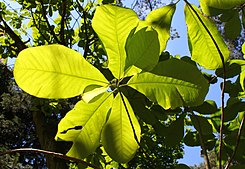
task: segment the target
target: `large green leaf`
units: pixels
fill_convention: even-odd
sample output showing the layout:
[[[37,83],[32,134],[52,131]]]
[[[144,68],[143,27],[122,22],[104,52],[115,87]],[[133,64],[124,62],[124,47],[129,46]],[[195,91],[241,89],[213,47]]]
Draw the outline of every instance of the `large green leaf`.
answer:
[[[66,114],[66,115],[60,122],[58,126],[58,130],[55,139],[57,140],[72,141],[73,144],[67,155],[70,156],[81,159],[84,158],[95,151],[95,150],[99,145],[102,128],[104,126],[108,112],[112,105],[113,96],[112,93],[105,93],[100,99],[95,102],[91,103],[86,103],[82,101],[78,102],[72,110]]]
[[[138,145],[135,139],[133,129],[134,128],[136,136],[137,136],[138,140],[140,140],[140,135],[141,131],[140,126],[136,117],[135,116],[130,104],[126,98],[125,96],[118,94],[113,102],[111,113],[107,122],[104,127],[102,134],[102,144],[104,147],[109,156],[116,161],[122,163],[126,163],[131,160],[134,156],[138,147]],[[133,128],[132,127],[127,113],[127,109],[132,122]],[[125,106],[122,99],[124,99],[124,100],[126,104],[126,108]]]
[[[97,33],[103,44],[107,53],[109,62],[108,66],[114,76],[119,79],[124,76],[124,71],[126,55],[125,46],[127,38],[133,28],[137,26],[139,21],[138,17],[133,10],[119,7],[110,5],[103,5],[96,8],[96,11],[93,18],[92,25],[96,33]]]
[[[175,58],[160,62],[151,72],[145,72],[138,74],[134,76],[129,80],[128,85],[129,86],[137,90],[145,95],[152,101],[157,103],[166,109],[172,108],[173,109],[180,106],[193,106],[202,104],[205,97],[207,93],[209,84],[207,80],[203,76],[199,70],[195,66]]]
[[[158,36],[157,32],[154,30],[147,30],[147,28],[143,28],[134,34],[127,42],[126,47],[127,55],[125,69],[126,71],[130,66],[134,65],[139,68],[143,70],[147,70],[148,71],[153,69],[157,64],[159,59],[160,47]]]
[[[234,7],[242,4],[245,3],[245,0],[199,0],[203,3],[207,3],[205,4],[211,7],[222,9],[230,9]]]
[[[166,44],[169,39],[170,35],[170,29],[172,18],[176,8],[176,4],[171,4],[157,9],[150,12],[147,16],[145,20],[146,24],[151,26],[158,32],[158,36],[160,43],[160,52],[161,52],[166,48]]]
[[[77,95],[82,94],[85,87],[89,85],[95,84],[99,86],[107,86],[108,82],[104,76],[94,67],[85,60],[81,54],[73,50],[61,45],[47,45],[49,46],[44,46],[29,48],[22,51],[19,55],[16,61],[14,69],[14,76],[17,83],[22,89],[28,93],[37,97],[46,98],[66,98],[73,97]]]
[[[219,48],[222,54],[223,54],[224,60],[225,61],[228,59],[229,55],[229,51],[225,43],[224,42],[222,37],[218,31],[214,23],[209,20],[209,19],[202,15],[198,8],[193,5],[192,6],[186,5],[185,7],[185,11],[186,23],[188,27],[189,47],[191,52],[192,58],[195,61],[205,68],[208,69],[215,69],[219,68],[223,66],[222,63],[221,57],[218,51]],[[209,31],[209,32],[205,29],[204,24]]]

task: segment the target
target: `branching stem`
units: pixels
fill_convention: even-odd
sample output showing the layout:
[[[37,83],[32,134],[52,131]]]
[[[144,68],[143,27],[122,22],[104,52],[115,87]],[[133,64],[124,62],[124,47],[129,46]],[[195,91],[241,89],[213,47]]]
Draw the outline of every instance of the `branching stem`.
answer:
[[[229,169],[230,166],[236,154],[240,141],[241,136],[242,134],[242,130],[244,125],[245,117],[245,113],[242,119],[241,124],[240,124],[237,136],[235,149],[228,163],[225,168],[225,169]]]
[[[54,157],[62,159],[69,161],[71,161],[83,164],[83,165],[91,167],[95,169],[100,169],[96,166],[94,166],[94,165],[79,159],[67,156],[63,154],[50,151],[43,150],[39,149],[27,148],[22,148],[18,149],[9,150],[1,152],[0,151],[0,156],[7,154],[22,153],[40,153],[53,156]]]
[[[220,58],[222,62],[223,70],[223,81],[221,95],[221,115],[220,132],[219,130],[220,136],[219,153],[219,169],[222,169],[222,153],[223,139],[223,135],[224,117],[224,109],[225,105],[224,96],[225,91],[226,77],[226,70],[224,57],[218,45],[218,44],[209,30],[205,24],[202,20],[201,18],[192,6],[187,0],[184,0],[184,1],[196,16],[204,28],[207,32],[209,36],[214,44],[219,54]]]

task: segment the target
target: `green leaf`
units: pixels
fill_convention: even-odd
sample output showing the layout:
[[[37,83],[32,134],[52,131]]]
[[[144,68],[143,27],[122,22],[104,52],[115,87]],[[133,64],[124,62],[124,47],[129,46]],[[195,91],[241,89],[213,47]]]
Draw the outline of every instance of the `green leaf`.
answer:
[[[204,13],[209,16],[216,16],[222,13],[223,13],[224,10],[215,8],[213,7],[208,6],[205,2],[202,1],[204,0],[200,0],[200,5],[203,13]]]
[[[213,133],[212,126],[205,117],[194,115],[189,116],[191,117],[191,120],[195,128],[202,136],[205,135],[209,135]]]
[[[205,68],[207,69],[211,69],[213,70],[218,68],[223,67],[221,57],[218,51],[217,47],[218,47],[223,55],[225,61],[228,59],[229,55],[229,51],[225,43],[224,42],[222,37],[218,31],[214,23],[212,22],[207,18],[202,15],[198,8],[193,5],[192,6],[186,5],[185,7],[185,11],[186,23],[188,27],[189,47],[191,52],[192,58],[195,61]],[[211,37],[209,34],[203,25],[207,26],[206,27],[209,31],[211,35]],[[214,39],[217,45],[216,47],[216,44],[215,46]]]
[[[138,74],[134,76],[129,80],[128,85],[129,86],[137,90],[146,96],[152,101],[161,105],[164,109],[168,109],[172,108],[173,109],[180,106],[196,106],[202,104],[207,92],[209,84],[196,67],[190,64],[185,62],[175,58],[160,62],[151,72],[145,72]]]
[[[160,47],[157,32],[154,30],[147,30],[147,28],[143,28],[135,33],[132,37],[128,39],[126,46],[126,50],[127,54],[125,69],[126,71],[130,66],[134,65],[139,68],[147,71],[151,70],[155,67],[158,62],[159,59]]]
[[[225,32],[225,36],[230,39],[235,39],[240,35],[242,27],[241,24],[240,17],[238,11],[236,11],[232,16],[230,20],[229,21],[225,23],[224,30]]]
[[[237,59],[232,59],[234,60],[229,60],[226,64],[226,78],[231,78],[238,75],[242,72],[244,67],[245,67],[245,60]],[[223,70],[224,69],[220,68],[216,70],[215,73],[218,77],[222,77],[223,79]]]
[[[174,168],[177,169],[190,169],[190,167],[184,164],[176,164],[178,165]]]
[[[160,42],[160,53],[166,48],[166,44],[170,36],[170,29],[172,18],[176,8],[176,4],[171,4],[157,9],[150,12],[147,16],[145,20],[147,25],[149,25],[153,27],[158,33],[158,37]]]
[[[133,129],[134,128],[136,136],[137,136],[138,140],[140,140],[140,135],[141,131],[140,126],[136,117],[128,101],[125,96],[118,93],[114,99],[112,108],[111,113],[107,122],[103,129],[102,136],[102,144],[104,147],[109,156],[114,160],[121,163],[126,163],[132,159],[138,148],[138,145],[135,139]],[[133,128],[132,127],[127,113],[127,109],[132,122]],[[126,105],[124,105],[123,100],[125,101]]]
[[[195,107],[193,107],[193,110],[196,111],[201,114],[212,114],[218,111],[217,105],[216,105],[215,101],[211,100],[206,100],[202,105]]]
[[[175,147],[180,144],[181,141],[184,135],[184,118],[182,115],[181,117],[177,119],[170,124],[171,125],[167,127],[165,131],[166,132],[165,137],[165,143],[166,145],[171,147]]]
[[[65,117],[61,120],[58,126],[58,130],[55,139],[57,140],[72,141],[73,144],[67,155],[80,159],[85,157],[94,152],[99,145],[100,141],[101,132],[106,120],[108,112],[112,105],[113,97],[112,93],[105,93],[100,99],[95,102],[91,103],[86,103],[80,100],[71,111],[67,113]]]
[[[201,0],[201,2],[206,3],[208,6],[221,9],[230,9],[234,7],[242,4],[245,3],[245,0]]]
[[[188,146],[194,147],[195,146],[200,146],[199,136],[197,132],[198,131],[190,132],[191,131],[187,132],[187,133],[184,138],[184,143]]]
[[[124,76],[124,72],[126,56],[125,46],[127,38],[133,28],[137,27],[139,20],[137,14],[133,10],[119,7],[111,5],[103,5],[96,8],[96,11],[93,18],[92,25],[93,28],[98,35],[102,42],[104,46],[107,53],[109,62],[108,66],[114,76],[119,79]]]
[[[46,98],[68,98],[76,96],[83,93],[84,88],[89,85],[95,84],[99,86],[107,86],[108,82],[104,76],[94,67],[85,60],[81,54],[73,50],[61,45],[49,45],[47,46],[34,47],[23,50],[19,55],[16,61],[14,69],[14,77],[17,83],[22,89],[28,93],[37,97]]]

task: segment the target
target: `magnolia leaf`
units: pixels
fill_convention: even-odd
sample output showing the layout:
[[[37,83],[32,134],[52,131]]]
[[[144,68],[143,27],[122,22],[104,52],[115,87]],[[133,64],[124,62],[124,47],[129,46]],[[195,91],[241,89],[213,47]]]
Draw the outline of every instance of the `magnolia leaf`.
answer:
[[[151,26],[158,32],[158,36],[160,43],[160,54],[166,47],[167,41],[169,40],[170,34],[170,29],[172,18],[176,8],[176,4],[172,4],[170,5],[164,6],[155,10],[151,11],[147,16],[145,20],[146,24]]]
[[[108,66],[114,76],[119,79],[124,76],[124,72],[126,55],[125,46],[127,38],[130,33],[132,29],[136,27],[139,21],[137,14],[133,10],[119,7],[111,5],[102,5],[97,7],[93,18],[92,25],[93,28],[98,35],[104,46],[108,56],[108,62],[109,60]]]
[[[90,154],[94,152],[99,145],[101,133],[103,127],[106,121],[107,116],[108,112],[112,105],[113,96],[112,93],[105,93],[100,99],[95,102],[91,103],[86,103],[83,101],[79,101],[71,111],[67,113],[65,117],[61,120],[58,126],[58,130],[55,138],[56,140],[71,141],[73,142],[73,144],[67,155],[72,157],[79,158],[79,159],[84,158]]]
[[[229,51],[221,36],[213,22],[212,22],[207,18],[202,15],[198,8],[193,5],[192,6],[186,5],[185,7],[185,11],[186,23],[188,27],[189,47],[191,52],[192,58],[195,61],[205,68],[207,69],[211,69],[213,70],[218,68],[223,67],[221,57],[219,52],[218,49],[220,50],[223,56],[225,61],[228,59],[229,55]],[[207,27],[208,31],[206,29]]]
[[[95,84],[99,86],[107,86],[108,82],[104,76],[93,66],[86,61],[81,54],[73,50],[61,45],[49,45],[47,46],[33,47],[21,51],[16,61],[14,69],[14,77],[19,87],[28,93],[37,97],[46,98],[68,98],[76,96],[83,93],[84,88],[89,85]]]
[[[154,30],[147,30],[147,28],[143,28],[130,37],[127,42],[126,45],[127,56],[126,61],[125,70],[129,68],[130,66],[134,65],[140,69],[148,71],[154,68],[158,62],[159,58],[159,55],[160,47],[157,32]]]
[[[222,9],[230,9],[234,7],[242,4],[245,3],[245,0],[201,0],[202,3],[207,3],[205,4],[211,7]]]
[[[113,102],[113,104],[111,112],[108,120],[103,129],[101,139],[102,137],[102,144],[104,147],[109,156],[114,160],[120,163],[126,163],[132,159],[138,148],[138,145],[135,139],[133,129],[133,127],[138,140],[140,140],[140,135],[141,131],[140,126],[131,106],[126,97],[122,94],[117,94]],[[133,126],[131,126],[131,123],[128,116],[130,116],[131,121]],[[126,105],[124,105],[123,99],[124,100]]]
[[[165,109],[173,109],[180,106],[196,106],[202,104],[207,93],[209,84],[207,80],[203,76],[199,70],[193,65],[177,59],[172,58],[168,60],[160,62],[151,72],[145,72],[138,74],[134,76],[129,80],[128,85],[129,86],[137,90],[146,96],[152,101],[159,104]]]

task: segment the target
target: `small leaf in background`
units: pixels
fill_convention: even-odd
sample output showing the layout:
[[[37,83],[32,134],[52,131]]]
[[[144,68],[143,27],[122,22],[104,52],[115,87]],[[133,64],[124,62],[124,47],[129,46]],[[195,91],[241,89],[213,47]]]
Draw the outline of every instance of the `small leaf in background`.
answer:
[[[184,117],[182,116],[180,117],[174,121],[166,128],[165,133],[166,131],[165,138],[165,143],[167,146],[174,147],[180,144],[182,139],[184,135]]]
[[[208,135],[213,133],[212,127],[211,125],[205,117],[194,115],[189,116],[191,117],[191,120],[196,130],[202,135]]]
[[[84,158],[94,152],[99,145],[102,129],[106,121],[107,115],[110,108],[111,108],[113,97],[112,93],[105,93],[100,99],[95,102],[91,103],[84,103],[84,101],[79,101],[71,111],[67,113],[65,117],[61,120],[58,126],[58,130],[55,139],[59,141],[61,140],[66,141],[72,141],[73,144],[67,155],[73,157],[80,159]]]
[[[50,45],[46,46],[42,46],[29,48],[21,51],[16,61],[14,69],[14,77],[17,83],[22,89],[28,93],[37,97],[46,98],[68,98],[76,96],[83,93],[84,88],[90,85],[95,84],[99,86],[107,86],[109,82],[108,82],[101,72],[92,65],[85,60],[81,54],[73,50],[61,45]]]
[[[177,164],[175,168],[176,169],[190,169],[190,167],[185,164]]]
[[[202,66],[207,69],[211,69],[212,70],[223,67],[221,57],[218,51],[217,47],[218,46],[218,47],[223,55],[225,63],[229,56],[229,51],[222,37],[218,31],[214,23],[210,20],[204,16],[202,14],[199,10],[198,8],[193,5],[192,6],[186,5],[184,11],[185,11],[185,15],[186,23],[188,28],[189,46],[191,54],[192,59]],[[206,28],[209,30],[213,39],[212,39],[206,29]],[[215,45],[213,38],[217,45],[217,46]],[[205,27],[204,27],[202,23],[204,23]]]
[[[101,134],[102,140],[102,144],[104,147],[109,156],[114,160],[121,163],[126,163],[131,160],[134,156],[138,147],[138,145],[135,139],[133,128],[134,128],[138,141],[140,141],[140,137],[141,131],[140,126],[130,104],[125,96],[118,93],[115,98],[113,102],[112,109],[107,122],[103,129],[102,136]],[[128,116],[128,112],[132,122],[132,127]],[[122,98],[125,101],[126,105],[124,105]]]
[[[201,114],[212,114],[218,111],[217,105],[216,105],[215,101],[211,100],[206,100],[202,105],[195,107],[193,107],[193,110]]]
[[[194,147],[195,146],[200,146],[200,142],[199,137],[197,131],[191,132],[192,131],[188,131],[184,138],[184,143],[188,146]]]
[[[242,27],[241,24],[239,13],[236,11],[232,16],[225,24],[224,28],[225,34],[226,37],[230,39],[235,39],[240,35]]]

